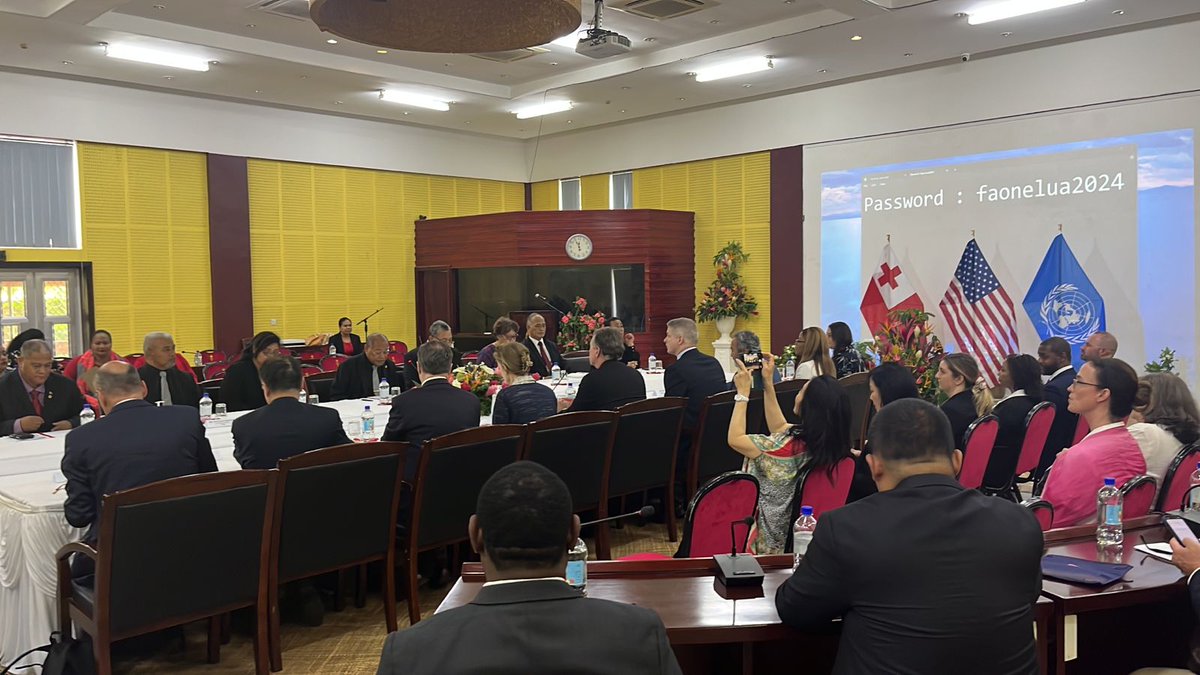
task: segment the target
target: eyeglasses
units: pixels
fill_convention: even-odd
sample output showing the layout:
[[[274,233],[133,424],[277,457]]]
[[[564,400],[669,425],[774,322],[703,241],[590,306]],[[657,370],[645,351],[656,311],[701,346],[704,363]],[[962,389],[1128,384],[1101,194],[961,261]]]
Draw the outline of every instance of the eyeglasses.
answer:
[[[1101,385],[1097,383],[1092,383],[1084,381],[1077,377],[1073,381],[1073,385],[1079,385],[1090,386],[1098,388],[1106,388]]]

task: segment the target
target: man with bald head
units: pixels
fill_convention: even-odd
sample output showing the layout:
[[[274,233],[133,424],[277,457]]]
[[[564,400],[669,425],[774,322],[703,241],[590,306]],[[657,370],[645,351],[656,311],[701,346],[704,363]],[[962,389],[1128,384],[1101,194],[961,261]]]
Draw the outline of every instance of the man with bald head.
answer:
[[[137,370],[127,363],[113,361],[99,368],[93,385],[105,416],[66,435],[61,469],[67,480],[64,510],[67,521],[74,527],[87,528],[83,540],[94,546],[98,537],[103,495],[171,478],[216,470],[216,463],[197,410],[187,406],[156,406],[144,400],[146,388]],[[72,576],[81,583],[90,586],[93,570],[91,559],[78,556],[72,561]]]
[[[1114,335],[1105,331],[1099,331],[1090,335],[1087,341],[1080,349],[1080,355],[1083,360],[1093,362],[1106,358],[1114,358],[1118,348],[1118,342]]]
[[[83,398],[74,382],[59,374],[52,372],[54,363],[52,351],[48,343],[39,339],[31,339],[23,343],[19,352],[17,369],[0,380],[0,435],[68,430],[79,425],[79,414],[83,406]]]

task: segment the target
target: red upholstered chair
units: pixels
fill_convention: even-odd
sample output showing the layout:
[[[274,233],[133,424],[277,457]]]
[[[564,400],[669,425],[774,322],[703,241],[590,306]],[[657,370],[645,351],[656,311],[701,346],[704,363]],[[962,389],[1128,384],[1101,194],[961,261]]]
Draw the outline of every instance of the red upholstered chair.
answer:
[[[818,518],[824,513],[845,505],[852,485],[854,472],[854,459],[846,456],[833,467],[832,477],[826,469],[808,471],[801,477],[796,490],[797,497],[794,516],[799,517],[799,506],[813,506],[814,516]]]
[[[964,436],[964,458],[958,478],[960,484],[969,489],[977,489],[982,486],[985,473],[990,460],[999,429],[998,417],[988,414],[974,421],[968,428]]]
[[[1168,468],[1162,482],[1155,510],[1164,512],[1178,510],[1183,508],[1189,491],[1191,474],[1195,471],[1200,460],[1200,443],[1193,443],[1182,448]]]
[[[341,354],[334,354],[326,356],[320,360],[319,367],[325,372],[335,372],[348,357]]]
[[[227,361],[227,356],[223,350],[203,350],[199,352],[201,356],[201,365],[206,365],[214,363],[219,363]]]
[[[1090,428],[1084,417],[1080,414],[1071,445],[1073,446],[1079,443],[1089,432]]]
[[[309,363],[301,363],[302,374],[305,376],[319,374],[324,372],[319,366]]]
[[[1020,450],[1014,477],[1010,486],[1011,497],[1014,501],[1021,502],[1021,497],[1017,484],[1017,477],[1027,473],[1032,476],[1038,465],[1056,413],[1053,403],[1049,402],[1041,402],[1034,406],[1026,417],[1025,426],[1025,435]]]
[[[1037,498],[1032,498],[1021,502],[1021,505],[1025,507],[1031,511],[1037,520],[1043,533],[1051,529],[1053,520],[1053,507],[1051,503],[1043,499]]]
[[[715,477],[699,489],[690,503],[684,525],[681,545],[674,558],[701,558],[730,553],[731,522],[754,516],[757,512],[759,493],[759,483],[752,475],[742,472],[728,472]],[[737,553],[746,553],[750,526],[735,526],[735,530],[738,534]]]
[[[221,363],[214,363],[204,366],[204,376],[205,380],[210,380],[218,378],[222,378],[224,374],[229,366],[229,364],[223,362]]]
[[[405,360],[408,350],[407,345],[402,341],[389,341],[389,359],[396,365],[402,367],[405,365]]]
[[[1149,514],[1153,505],[1158,486],[1157,479],[1149,475],[1142,475],[1132,478],[1120,488],[1123,498],[1123,520],[1141,517]]]

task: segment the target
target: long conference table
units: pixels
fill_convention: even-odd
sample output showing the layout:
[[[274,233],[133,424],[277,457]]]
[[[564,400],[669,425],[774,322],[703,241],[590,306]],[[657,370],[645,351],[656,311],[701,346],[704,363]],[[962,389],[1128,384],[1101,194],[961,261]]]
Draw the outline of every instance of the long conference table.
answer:
[[[63,512],[65,479],[60,469],[67,430],[34,435],[30,440],[17,440],[7,436],[0,437],[0,666],[27,650],[47,642],[50,632],[57,629],[55,552],[65,543],[79,539],[83,532],[67,524]],[[371,404],[376,414],[375,440],[382,434],[391,405],[374,399],[354,399],[319,404],[338,411],[349,436],[357,440],[365,440],[359,430],[364,405]],[[207,434],[219,471],[241,469],[233,455],[232,422],[246,412],[237,412],[204,420]],[[664,396],[663,373],[642,371],[649,397]],[[570,374],[553,388],[560,397],[566,394],[568,384],[578,385],[584,374]],[[485,416],[480,424],[490,424],[490,419]]]

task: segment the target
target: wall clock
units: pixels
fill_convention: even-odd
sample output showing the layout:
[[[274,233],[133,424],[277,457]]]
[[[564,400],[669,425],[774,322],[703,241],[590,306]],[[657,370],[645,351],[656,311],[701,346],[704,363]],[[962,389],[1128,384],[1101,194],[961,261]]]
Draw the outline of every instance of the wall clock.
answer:
[[[571,259],[579,261],[587,259],[593,253],[593,242],[586,234],[572,234],[567,240],[566,245],[566,252]]]

